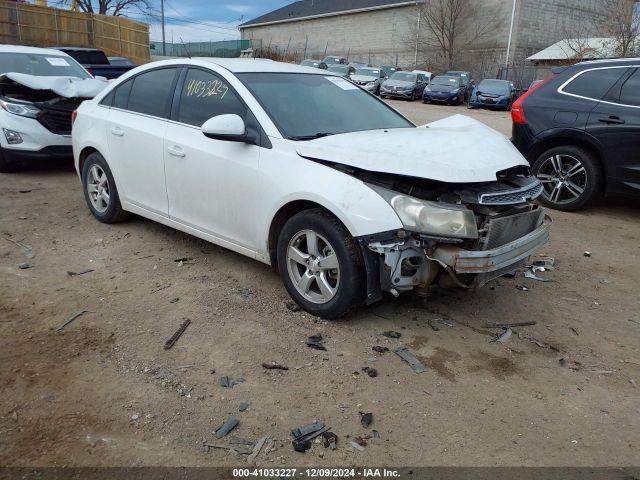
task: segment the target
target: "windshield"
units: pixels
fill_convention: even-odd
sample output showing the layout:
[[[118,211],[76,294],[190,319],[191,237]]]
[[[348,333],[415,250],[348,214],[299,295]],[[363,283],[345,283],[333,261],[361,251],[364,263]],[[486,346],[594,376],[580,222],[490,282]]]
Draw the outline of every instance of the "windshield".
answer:
[[[395,72],[390,78],[393,80],[398,80],[410,82],[415,82],[416,80],[416,74],[404,72]]]
[[[348,73],[348,67],[335,65],[328,68],[328,72],[329,71],[336,73],[343,74],[343,75]]]
[[[437,76],[431,81],[431,85],[444,85],[453,87],[457,87],[460,86],[460,82],[459,78],[443,76]]]
[[[339,57],[324,57],[326,58],[322,61],[325,63],[330,64],[337,64],[341,63],[341,58]]]
[[[413,124],[383,102],[341,77],[309,74],[281,73],[242,73],[236,75],[257,99],[284,136],[292,139],[305,140],[333,134],[370,130],[396,128],[414,128]]]
[[[376,78],[380,76],[380,70],[378,69],[364,68],[357,68],[355,74],[356,75],[367,76]]]
[[[0,73],[14,72],[39,76],[56,76],[86,78],[90,78],[89,74],[74,60],[70,57],[57,55],[30,54],[18,53],[3,53],[0,53]]]
[[[478,86],[478,91],[482,92],[500,94],[505,94],[509,93],[508,83],[504,81],[496,80],[482,80]]]

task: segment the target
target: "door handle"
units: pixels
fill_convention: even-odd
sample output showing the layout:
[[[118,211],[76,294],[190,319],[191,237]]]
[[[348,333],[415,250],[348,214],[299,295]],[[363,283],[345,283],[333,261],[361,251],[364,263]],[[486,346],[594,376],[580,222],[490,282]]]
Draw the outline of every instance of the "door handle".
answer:
[[[168,147],[167,150],[170,155],[177,157],[185,157],[186,155],[182,148],[174,145],[175,146]]]
[[[111,128],[111,133],[116,136],[123,136],[124,134],[124,132],[122,128],[118,126],[115,126]]]
[[[611,116],[598,118],[598,121],[602,123],[611,124],[624,124],[625,122],[626,121],[617,116]]]

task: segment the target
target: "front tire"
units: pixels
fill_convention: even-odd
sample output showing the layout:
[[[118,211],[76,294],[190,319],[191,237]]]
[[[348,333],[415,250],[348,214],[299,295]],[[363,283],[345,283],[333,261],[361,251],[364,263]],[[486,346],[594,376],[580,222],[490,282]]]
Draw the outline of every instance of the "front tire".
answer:
[[[279,235],[277,246],[277,258],[279,271],[286,289],[291,297],[305,310],[313,315],[328,319],[337,319],[363,304],[366,296],[366,279],[362,255],[353,238],[339,220],[321,208],[300,212],[292,217],[286,222]]]
[[[573,211],[584,207],[600,193],[603,183],[603,172],[598,162],[590,152],[576,146],[566,145],[552,148],[544,152],[537,158],[532,167],[532,172],[543,184],[544,189],[538,200],[541,204],[554,209],[564,211]]]
[[[120,201],[116,185],[111,171],[106,161],[100,153],[94,152],[87,157],[84,163],[82,171],[82,180],[84,193],[86,202],[94,217],[101,222],[106,223],[115,223],[124,220],[129,216],[128,212],[123,210]]]

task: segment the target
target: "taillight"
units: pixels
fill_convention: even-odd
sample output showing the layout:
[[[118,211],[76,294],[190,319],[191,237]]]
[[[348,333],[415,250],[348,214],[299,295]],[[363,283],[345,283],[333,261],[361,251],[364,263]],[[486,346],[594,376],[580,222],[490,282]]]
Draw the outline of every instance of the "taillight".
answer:
[[[512,121],[517,124],[527,124],[523,103],[526,98],[532,93],[546,83],[552,79],[556,75],[551,74],[541,82],[537,84],[529,89],[523,94],[512,104],[511,109],[511,113]]]
[[[73,110],[71,116],[71,124],[73,125],[76,119],[77,115],[77,110]]]

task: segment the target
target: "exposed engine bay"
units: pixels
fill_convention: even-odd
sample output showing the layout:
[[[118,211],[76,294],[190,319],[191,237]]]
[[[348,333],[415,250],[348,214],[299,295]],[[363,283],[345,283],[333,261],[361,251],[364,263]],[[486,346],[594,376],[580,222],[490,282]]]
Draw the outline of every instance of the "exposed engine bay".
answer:
[[[379,278],[379,285],[368,291],[368,301],[372,302],[378,299],[382,291],[388,291],[396,295],[404,291],[436,285],[445,288],[478,288],[495,278],[523,267],[530,255],[548,241],[548,227],[550,220],[534,200],[542,191],[542,183],[530,174],[527,167],[519,166],[497,173],[495,182],[463,183],[457,184],[393,174],[365,171],[349,166],[323,161],[319,162],[358,178],[379,192],[378,187],[387,191],[472,212],[477,232],[476,238],[427,234],[406,229],[357,238],[365,253],[369,284]]]

